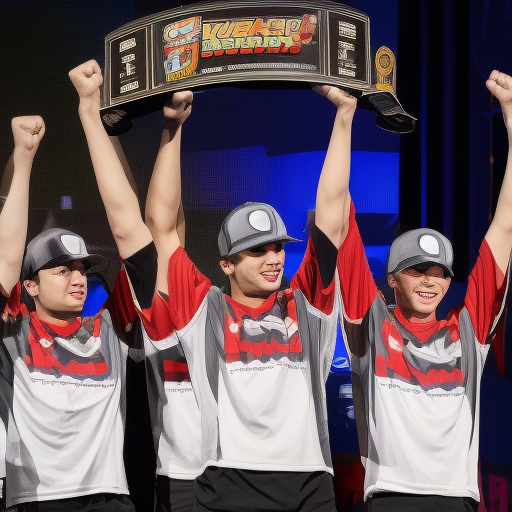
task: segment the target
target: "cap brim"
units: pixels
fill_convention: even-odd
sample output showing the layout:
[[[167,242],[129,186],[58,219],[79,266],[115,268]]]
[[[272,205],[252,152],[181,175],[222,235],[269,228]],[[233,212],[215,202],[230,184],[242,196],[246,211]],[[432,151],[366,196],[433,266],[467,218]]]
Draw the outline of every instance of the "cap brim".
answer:
[[[109,262],[105,256],[98,254],[93,254],[88,257],[83,259],[83,260],[91,263],[91,267],[88,269],[88,273],[95,272],[101,272],[105,270],[108,266]]]
[[[44,265],[38,269],[33,273],[34,275],[41,270],[52,268],[67,263],[67,262],[78,261],[88,262],[90,265],[87,271],[88,273],[95,272],[101,272],[107,268],[109,262],[107,258],[102,255],[98,254],[89,254],[88,256],[78,255],[74,257],[68,255],[66,256],[60,256],[49,261]]]
[[[395,274],[414,266],[419,265],[426,264],[430,264],[433,266],[438,266],[443,268],[449,273],[450,277],[454,277],[453,271],[443,263],[427,257],[423,256],[417,256],[415,257],[406,259],[397,265],[394,270],[388,272],[388,274]]]
[[[246,242],[235,245],[228,254],[220,257],[228,257],[248,249],[275,242],[281,242],[285,243],[290,242],[301,242],[302,240],[291,237],[287,235],[283,236],[270,236],[267,238],[263,237],[255,243],[254,238]]]

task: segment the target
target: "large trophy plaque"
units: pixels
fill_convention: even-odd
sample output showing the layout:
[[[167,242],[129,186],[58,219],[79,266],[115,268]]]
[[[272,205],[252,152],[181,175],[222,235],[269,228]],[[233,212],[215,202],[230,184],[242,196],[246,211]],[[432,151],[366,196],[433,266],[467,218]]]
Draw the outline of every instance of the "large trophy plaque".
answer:
[[[371,62],[369,19],[366,14],[341,4],[323,1],[255,1],[249,0],[200,3],[164,11],[132,22],[107,35],[105,39],[105,75],[101,113],[103,122],[109,133],[121,133],[131,127],[131,119],[161,109],[165,100],[161,96],[177,90],[225,85],[263,86],[262,81],[276,87],[308,87],[314,83],[336,85],[357,96],[359,106],[376,111],[378,126],[399,133],[412,131],[416,120],[404,111],[396,97],[394,83],[395,63],[393,53],[386,47],[379,48],[375,60],[376,70]],[[376,81],[371,83],[376,71]]]

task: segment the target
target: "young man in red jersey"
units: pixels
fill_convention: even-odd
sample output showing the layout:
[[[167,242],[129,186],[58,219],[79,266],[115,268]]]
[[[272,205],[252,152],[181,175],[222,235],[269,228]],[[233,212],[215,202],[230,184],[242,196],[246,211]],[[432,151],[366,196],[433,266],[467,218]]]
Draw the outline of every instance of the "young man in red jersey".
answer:
[[[231,296],[225,295],[198,271],[179,244],[175,220],[180,198],[179,141],[175,138],[162,143],[151,181],[146,204],[146,221],[158,250],[159,272],[163,275],[158,288],[158,296],[166,298],[168,311],[186,355],[202,418],[202,449],[204,456],[204,472],[196,479],[194,509],[204,511],[270,510],[335,511],[331,476],[332,468],[328,438],[324,387],[335,343],[337,315],[334,275],[338,248],[343,236],[341,220],[350,203],[344,203],[345,191],[339,177],[350,164],[350,134],[356,99],[336,88],[318,87],[317,91],[329,98],[337,109],[331,141],[318,184],[316,214],[305,258],[289,289],[281,290],[285,256],[284,244],[293,241],[274,207],[264,203],[246,203],[233,210],[223,222],[218,239],[220,266],[230,280]],[[143,318],[152,316],[150,309],[141,311]]]
[[[89,253],[82,237],[67,230],[56,228],[42,232],[29,243],[23,258],[28,218],[28,191],[30,168],[44,130],[43,120],[36,116],[13,121],[15,147],[13,156],[14,172],[8,197],[0,217],[0,237],[4,240],[0,262],[0,280],[3,290],[5,328],[1,347],[0,392],[2,399],[2,415],[7,431],[6,454],[7,507],[15,506],[18,511],[89,510],[135,510],[129,499],[123,461],[125,368],[128,352],[135,358],[140,351],[130,350],[120,340],[107,309],[92,318],[81,318],[87,294],[87,271],[100,271],[108,262],[103,256]],[[20,288],[14,285],[19,278],[22,262],[21,283],[29,308],[20,299]]]
[[[470,276],[463,305],[441,320],[436,317],[437,307],[448,291],[452,277],[453,252],[449,240],[439,232],[425,228],[409,231],[396,238],[390,249],[387,265],[388,284],[394,291],[396,307],[389,307],[377,289],[368,265],[355,219],[354,209],[344,218],[348,233],[341,246],[338,262],[343,303],[343,326],[351,357],[355,409],[359,433],[361,454],[365,468],[364,496],[370,511],[388,511],[430,510],[438,512],[476,509],[479,500],[478,475],[479,409],[480,382],[484,364],[497,323],[502,315],[509,274],[509,261],[512,244],[512,170],[509,157],[495,214],[481,245],[479,255]],[[512,77],[494,70],[486,83],[488,89],[500,102],[510,142],[512,138]],[[344,179],[348,187],[348,172]]]
[[[177,229],[177,216],[181,195],[179,151],[182,124],[190,110],[189,101],[177,102],[176,124],[164,133],[148,193],[146,219],[156,246],[139,241],[149,269],[154,272],[158,261],[158,276],[153,304],[137,304],[149,334],[160,337],[159,325],[172,325],[184,349],[201,414],[201,449],[204,471],[196,480],[193,510],[268,510],[335,511],[324,388],[335,342],[338,311],[334,278],[338,248],[343,237],[341,220],[350,203],[344,203],[345,191],[339,177],[341,167],[350,166],[350,133],[356,99],[336,88],[318,87],[318,91],[329,97],[338,109],[331,142],[318,185],[316,220],[303,264],[292,282],[292,289],[280,292],[284,260],[283,243],[291,240],[280,217],[271,206],[263,203],[248,203],[234,210],[225,221],[219,235],[220,262],[231,283],[232,297],[226,296],[195,268],[181,247]],[[99,185],[114,235],[123,244],[131,235],[122,213],[125,206],[126,179],[116,163],[109,167],[110,155],[101,163],[103,143],[99,140],[101,128],[97,100],[95,111],[81,116],[90,145]],[[98,64],[90,62],[76,70],[90,85],[91,96],[96,97],[102,80]],[[134,221],[141,225],[140,211]],[[139,211],[132,205],[129,215]]]
[[[121,160],[103,126],[100,116],[100,87],[103,80],[101,70],[96,61],[89,61],[70,71],[69,75],[80,97],[79,114],[87,140],[100,192],[105,205],[112,232],[123,261],[123,269],[119,276],[118,283],[125,290],[124,326],[129,327],[133,322],[133,317],[130,313],[131,292],[125,276],[129,276],[131,288],[142,291],[136,294],[136,303],[143,308],[153,307],[152,321],[147,321],[144,341],[147,375],[147,384],[150,401],[151,424],[158,457],[156,467],[156,511],[190,512],[192,505],[194,479],[202,470],[201,440],[201,418],[188,373],[185,357],[174,333],[174,327],[166,311],[161,307],[164,303],[155,292],[157,277],[157,264],[148,255],[157,255],[152,237],[142,219],[137,197],[126,175],[125,163]],[[188,103],[191,99],[191,93],[178,93],[173,96],[174,105],[165,107],[164,111],[166,120],[162,136],[164,143],[174,138],[189,113]],[[177,221],[181,223],[183,216],[178,214]],[[132,304],[133,313],[137,319],[137,314]],[[179,234],[183,239],[183,229]]]

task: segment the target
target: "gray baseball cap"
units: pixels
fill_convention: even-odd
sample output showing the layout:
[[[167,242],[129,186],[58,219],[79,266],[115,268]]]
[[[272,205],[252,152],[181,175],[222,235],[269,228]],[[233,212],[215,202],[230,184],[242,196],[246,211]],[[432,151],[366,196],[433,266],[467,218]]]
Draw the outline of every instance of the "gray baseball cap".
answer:
[[[52,228],[41,233],[32,239],[27,246],[22,269],[22,280],[28,279],[32,279],[39,270],[55,267],[64,263],[78,260],[88,262],[90,266],[87,272],[99,272],[105,269],[108,264],[108,260],[104,256],[97,254],[89,254],[84,241],[80,236],[70,231],[59,228]]]
[[[275,209],[266,203],[248,202],[232,210],[223,222],[218,237],[218,246],[221,257],[226,257],[250,248],[269,243],[281,241],[282,242],[301,241],[288,235],[284,223]]]
[[[406,232],[395,239],[392,244],[388,255],[387,270],[387,274],[394,274],[413,266],[428,263],[441,266],[453,277],[452,265],[453,263],[453,250],[450,241],[442,234],[434,230],[426,228],[422,228]]]

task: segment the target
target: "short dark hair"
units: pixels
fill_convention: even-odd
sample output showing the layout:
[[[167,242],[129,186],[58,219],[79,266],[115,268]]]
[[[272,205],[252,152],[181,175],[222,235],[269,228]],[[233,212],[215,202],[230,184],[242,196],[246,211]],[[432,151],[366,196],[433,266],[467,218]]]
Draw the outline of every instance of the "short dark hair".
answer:
[[[239,263],[242,259],[240,252],[239,252],[221,259],[220,261],[227,261],[235,265]]]

